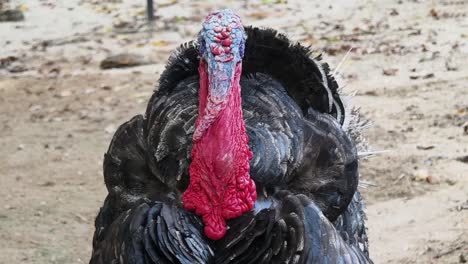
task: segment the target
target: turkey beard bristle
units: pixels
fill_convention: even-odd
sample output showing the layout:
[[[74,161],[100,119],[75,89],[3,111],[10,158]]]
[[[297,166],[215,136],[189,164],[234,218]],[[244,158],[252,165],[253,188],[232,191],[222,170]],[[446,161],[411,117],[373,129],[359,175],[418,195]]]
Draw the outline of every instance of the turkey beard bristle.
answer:
[[[189,169],[190,177],[190,183],[182,198],[186,210],[194,210],[197,215],[201,216],[205,226],[204,231],[208,238],[215,240],[222,238],[226,232],[226,220],[237,217],[248,211],[252,210],[257,197],[255,184],[249,173],[252,154],[248,146],[248,138],[242,113],[240,87],[239,83],[242,69],[240,62],[236,66],[228,94],[223,102],[210,97],[210,85],[205,62],[201,61],[199,68],[200,79],[199,98],[199,115],[196,122],[196,129],[194,135],[194,142],[191,155],[192,162]]]

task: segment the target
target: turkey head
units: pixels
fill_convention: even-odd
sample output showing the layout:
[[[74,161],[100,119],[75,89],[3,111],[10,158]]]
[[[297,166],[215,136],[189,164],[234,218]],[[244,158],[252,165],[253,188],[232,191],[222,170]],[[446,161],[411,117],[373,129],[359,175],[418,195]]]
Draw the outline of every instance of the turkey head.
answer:
[[[242,60],[245,44],[245,32],[240,19],[232,10],[223,10],[214,12],[207,16],[203,24],[203,28],[199,34],[199,49],[200,61],[198,70],[200,78],[199,99],[199,114],[195,124],[191,157],[192,161],[189,168],[190,183],[183,195],[184,208],[195,211],[197,215],[201,216],[205,226],[204,230],[208,238],[215,240],[222,238],[226,232],[226,220],[237,217],[252,209],[257,198],[255,184],[249,173],[250,168],[249,164],[252,154],[248,145],[248,139],[242,114],[240,80],[242,69]]]

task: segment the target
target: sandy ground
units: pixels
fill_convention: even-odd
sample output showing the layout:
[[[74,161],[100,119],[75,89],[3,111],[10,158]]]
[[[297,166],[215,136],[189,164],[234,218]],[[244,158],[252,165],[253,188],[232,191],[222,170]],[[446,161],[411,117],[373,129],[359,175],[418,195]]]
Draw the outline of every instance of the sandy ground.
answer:
[[[372,256],[376,263],[465,263],[468,256],[468,70],[468,1],[339,0],[330,4],[318,1],[226,1],[222,5],[213,1],[157,1],[157,21],[151,36],[144,21],[144,7],[135,1],[46,0],[36,1],[11,1],[10,6],[22,9],[26,18],[24,22],[0,23],[0,198],[0,263],[87,263],[90,257],[94,218],[106,194],[102,176],[102,158],[113,133],[120,123],[143,111],[170,51],[184,41],[194,38],[202,18],[209,10],[224,7],[236,8],[246,24],[275,27],[294,39],[312,45],[333,66],[337,66],[349,48],[353,48],[348,59],[338,70],[346,86],[345,93],[357,93],[353,101],[375,125],[366,133],[372,149],[389,151],[361,162],[362,178],[369,186],[362,190],[367,200],[368,221]],[[132,52],[143,56],[150,65],[118,70],[99,70],[99,61],[105,57],[120,52]]]

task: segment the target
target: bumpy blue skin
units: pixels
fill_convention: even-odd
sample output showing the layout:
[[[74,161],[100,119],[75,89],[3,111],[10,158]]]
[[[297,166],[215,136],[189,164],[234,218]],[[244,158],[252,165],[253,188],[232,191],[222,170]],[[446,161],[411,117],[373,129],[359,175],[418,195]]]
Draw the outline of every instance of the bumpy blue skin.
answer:
[[[241,62],[244,54],[245,42],[246,36],[240,18],[232,10],[226,9],[213,12],[206,18],[203,24],[203,28],[199,34],[199,54],[206,62],[208,70],[210,86],[210,96],[220,100],[225,99],[228,94],[234,74],[236,64]],[[225,47],[222,43],[222,39],[218,39],[218,43],[216,40],[221,33],[218,29],[225,29],[230,27],[230,30],[228,38],[233,39],[229,46],[229,50],[225,52]],[[212,50],[217,49],[220,51],[218,55]]]

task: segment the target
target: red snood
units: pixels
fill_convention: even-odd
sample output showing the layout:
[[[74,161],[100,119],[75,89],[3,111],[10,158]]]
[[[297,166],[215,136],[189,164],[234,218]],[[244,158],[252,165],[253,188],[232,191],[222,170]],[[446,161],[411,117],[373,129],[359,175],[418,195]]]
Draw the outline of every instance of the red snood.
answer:
[[[216,113],[216,118],[203,133],[199,140],[194,141],[191,157],[192,161],[189,168],[190,178],[190,183],[182,198],[185,210],[194,210],[197,215],[201,216],[205,226],[204,231],[208,238],[215,240],[222,238],[226,232],[226,220],[238,217],[243,213],[252,210],[257,197],[255,185],[249,174],[250,167],[249,163],[252,157],[252,153],[248,146],[248,138],[242,113],[240,84],[239,84],[242,68],[239,62],[236,67],[230,90],[222,110]],[[208,74],[203,60],[199,67],[200,80],[199,99],[199,115],[196,122],[196,127],[202,124],[209,95]]]

